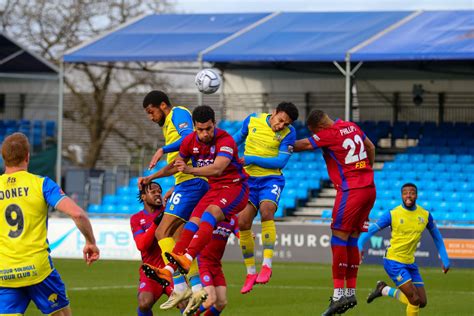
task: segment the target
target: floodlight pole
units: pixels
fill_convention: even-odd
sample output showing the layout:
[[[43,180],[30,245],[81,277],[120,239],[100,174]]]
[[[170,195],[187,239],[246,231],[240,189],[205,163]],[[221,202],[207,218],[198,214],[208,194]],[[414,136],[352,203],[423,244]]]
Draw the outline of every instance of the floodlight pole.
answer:
[[[352,95],[351,86],[351,69],[350,58],[350,54],[346,54],[345,60],[346,64],[345,75],[345,120],[350,122],[351,118],[351,93]]]
[[[64,63],[61,57],[58,78],[59,82],[58,95],[58,114],[57,137],[57,142],[56,165],[56,183],[61,186],[61,179],[62,159],[63,125],[63,105],[64,76]]]
[[[332,62],[345,77],[345,120],[351,120],[351,106],[352,98],[351,79],[363,64],[364,63],[360,62],[351,70],[350,57],[350,53],[346,53],[345,61],[346,65],[345,69],[336,61]]]

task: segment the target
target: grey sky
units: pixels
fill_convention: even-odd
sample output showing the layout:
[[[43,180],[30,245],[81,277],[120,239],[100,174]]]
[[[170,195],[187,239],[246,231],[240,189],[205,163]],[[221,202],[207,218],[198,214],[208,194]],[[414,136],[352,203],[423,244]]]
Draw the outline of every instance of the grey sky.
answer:
[[[474,10],[474,0],[174,0],[175,8],[178,12],[190,13],[229,12],[263,12],[286,11],[394,11],[417,10]]]

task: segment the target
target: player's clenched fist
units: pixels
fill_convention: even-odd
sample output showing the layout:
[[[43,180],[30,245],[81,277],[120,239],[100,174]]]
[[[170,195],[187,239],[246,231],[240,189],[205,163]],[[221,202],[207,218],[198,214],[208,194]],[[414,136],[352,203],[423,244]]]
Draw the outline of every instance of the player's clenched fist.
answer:
[[[138,180],[138,186],[139,190],[142,190],[143,187],[147,185],[151,182],[151,179],[148,177],[139,177]]]
[[[86,260],[87,265],[91,265],[91,264],[99,259],[100,255],[100,251],[98,247],[94,244],[86,243],[86,244],[83,249],[83,255],[85,262]]]
[[[188,165],[182,160],[181,159],[177,159],[174,163],[174,165],[177,169],[180,172],[187,173],[188,169]]]

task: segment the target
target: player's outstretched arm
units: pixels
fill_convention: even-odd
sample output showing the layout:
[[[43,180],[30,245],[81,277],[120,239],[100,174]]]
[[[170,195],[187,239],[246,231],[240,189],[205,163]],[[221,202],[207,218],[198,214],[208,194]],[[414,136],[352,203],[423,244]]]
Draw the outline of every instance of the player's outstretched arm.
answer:
[[[149,170],[153,169],[164,154],[163,148],[159,148],[155,153],[152,158],[149,164],[148,170],[149,168]]]
[[[174,162],[173,160],[172,162],[156,172],[146,177],[139,177],[138,182],[138,186],[139,190],[141,190],[143,186],[149,184],[152,180],[165,177],[171,176],[178,172],[178,171],[174,165],[175,160]]]
[[[432,217],[430,213],[427,227],[429,231],[429,232],[433,239],[437,248],[439,254],[442,261],[442,268],[444,273],[447,273],[450,268],[450,262],[442,236],[437,226],[434,222]]]
[[[371,237],[380,230],[379,226],[377,224],[373,223],[369,226],[368,232],[365,232],[360,235],[358,241],[358,247],[360,251],[362,251],[365,244],[370,238]]]
[[[368,157],[370,165],[373,166],[375,159],[375,146],[370,139],[366,136],[364,140],[364,144]]]
[[[308,138],[304,138],[306,139],[301,139],[296,141],[294,147],[294,152],[298,152],[312,150],[314,149],[313,145],[310,142]]]
[[[280,169],[284,168],[288,161],[291,156],[291,154],[282,152],[279,152],[278,156],[274,157],[267,158],[255,156],[248,155],[244,155],[244,160],[246,165],[254,164],[264,168],[273,169]]]
[[[178,170],[184,173],[191,174],[197,176],[209,177],[222,175],[223,172],[230,163],[232,161],[228,158],[223,156],[217,156],[213,164],[197,168],[191,167],[182,161],[176,160],[175,164]]]
[[[86,213],[83,209],[76,204],[73,200],[68,197],[64,197],[56,206],[56,209],[68,215],[72,218],[75,223],[77,227],[85,238],[86,243],[83,249],[84,259],[88,265],[99,259],[100,253],[99,249],[96,245],[96,241],[93,232],[92,226]]]

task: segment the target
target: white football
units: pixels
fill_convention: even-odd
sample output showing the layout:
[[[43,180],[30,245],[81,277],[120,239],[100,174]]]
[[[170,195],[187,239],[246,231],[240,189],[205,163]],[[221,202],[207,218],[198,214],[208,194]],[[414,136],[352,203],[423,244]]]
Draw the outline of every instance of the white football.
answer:
[[[203,69],[196,75],[195,79],[195,83],[198,89],[201,93],[207,94],[211,94],[216,92],[219,88],[221,83],[221,79],[217,71],[212,69]]]

